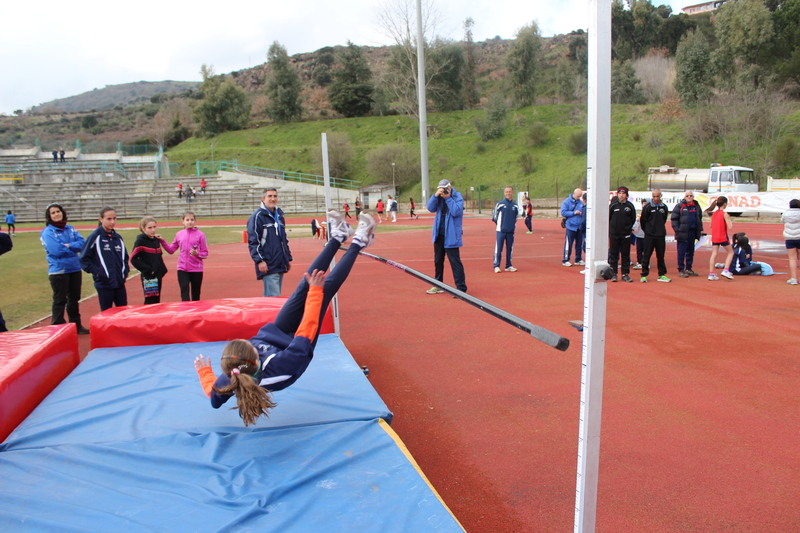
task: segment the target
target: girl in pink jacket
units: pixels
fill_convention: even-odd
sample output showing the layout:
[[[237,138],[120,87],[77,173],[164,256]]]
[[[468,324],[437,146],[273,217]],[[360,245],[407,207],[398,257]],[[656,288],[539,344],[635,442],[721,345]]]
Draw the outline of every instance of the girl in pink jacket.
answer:
[[[203,260],[209,257],[205,234],[195,227],[196,220],[195,213],[186,211],[183,216],[184,229],[179,231],[171,244],[161,243],[164,248],[169,254],[173,254],[176,250],[180,249],[177,267],[177,275],[180,288],[182,301],[199,301],[203,275]]]

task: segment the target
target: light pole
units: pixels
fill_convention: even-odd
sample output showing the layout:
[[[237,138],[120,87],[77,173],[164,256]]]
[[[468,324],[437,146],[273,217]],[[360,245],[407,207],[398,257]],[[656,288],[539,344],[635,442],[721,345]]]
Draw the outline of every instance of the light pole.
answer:
[[[395,162],[391,163],[392,168],[393,192],[396,196],[395,177]]]

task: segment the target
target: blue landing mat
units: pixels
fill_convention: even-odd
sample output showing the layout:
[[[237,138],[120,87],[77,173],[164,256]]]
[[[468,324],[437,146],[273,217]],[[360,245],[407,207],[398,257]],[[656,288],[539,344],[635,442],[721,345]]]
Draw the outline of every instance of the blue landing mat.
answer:
[[[236,404],[233,399],[216,411],[202,391],[192,363],[199,353],[210,357],[215,372],[220,372],[219,362],[224,342],[95,349],[87,357],[0,446],[0,451],[57,444],[124,441],[178,432],[250,432],[268,428],[382,418],[390,423],[392,415],[337,336],[330,334],[320,336],[313,360],[302,377],[289,388],[273,393],[278,405],[267,418],[261,417],[256,425],[246,429],[236,411],[229,410]]]
[[[274,395],[278,403],[271,417],[245,429],[235,410],[213,409],[201,389],[191,363],[199,352],[211,357],[216,371],[223,343],[206,343],[95,350],[0,447],[0,531],[7,532],[270,532],[355,533],[462,532],[461,527],[378,421],[392,416],[336,335],[321,336],[315,357],[304,376],[291,387]]]

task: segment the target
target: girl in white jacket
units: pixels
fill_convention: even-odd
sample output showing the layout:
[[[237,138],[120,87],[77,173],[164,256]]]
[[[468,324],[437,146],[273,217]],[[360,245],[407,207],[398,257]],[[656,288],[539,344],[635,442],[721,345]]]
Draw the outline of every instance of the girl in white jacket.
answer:
[[[789,259],[790,277],[787,283],[791,285],[798,285],[797,265],[800,258],[800,200],[794,199],[790,201],[789,209],[782,214],[781,220],[784,224],[784,230],[783,234]]]

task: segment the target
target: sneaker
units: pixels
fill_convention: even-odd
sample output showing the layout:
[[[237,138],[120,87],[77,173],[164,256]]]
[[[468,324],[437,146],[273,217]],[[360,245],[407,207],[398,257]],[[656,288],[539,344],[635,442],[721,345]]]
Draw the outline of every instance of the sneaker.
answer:
[[[578,261],[573,264],[580,266],[584,266],[585,264],[585,262],[581,260]]]
[[[531,234],[534,232],[530,231],[527,231],[526,234]]]
[[[684,278],[688,278],[689,276],[688,272],[682,270],[682,271],[679,272],[679,277]]]
[[[86,335],[90,333],[89,329],[82,326],[83,325],[78,325],[77,328],[77,333],[80,335]]]
[[[798,285],[798,281],[796,278],[792,278],[787,281],[787,284],[792,285]]]
[[[579,274],[585,274],[587,270],[588,269],[584,269],[580,271],[579,270]]]
[[[631,282],[633,281],[628,274],[623,274],[621,279],[625,282]]]
[[[359,223],[352,242],[365,248],[372,245],[375,240],[374,231],[376,224],[372,216],[363,212],[359,216]]]
[[[719,280],[719,278],[714,272],[710,272],[708,276],[708,280],[712,281]]]
[[[672,280],[666,276],[665,275],[663,276],[659,276],[657,279],[658,282],[671,282]]]
[[[685,272],[688,276],[698,277],[697,276],[699,275],[697,273],[690,269],[685,270]]]
[[[332,209],[328,212],[327,219],[330,237],[337,240],[341,243],[343,243],[354,234],[354,230],[352,228],[345,220],[345,216],[335,210]]]
[[[519,270],[512,266],[508,266],[510,267],[505,268],[505,271],[510,272],[517,272],[515,271]]]
[[[446,292],[442,290],[435,286],[427,290],[427,294],[436,294],[443,293]]]
[[[617,276],[618,275],[614,274],[611,279],[611,282],[617,282],[618,280]]]
[[[500,273],[501,271],[500,267],[494,267],[494,273]]]
[[[722,269],[724,269],[724,263],[715,263],[715,268]]]
[[[732,274],[729,270],[726,269],[721,272],[721,276],[722,276],[730,280],[733,280],[734,278]]]
[[[640,270],[642,269],[642,265],[640,263],[636,263],[632,268],[636,270]]]
[[[640,281],[642,283],[647,283],[648,281],[646,276],[641,276]]]
[[[573,266],[572,265],[569,261],[564,261],[563,263],[562,261],[562,266],[569,267]]]

